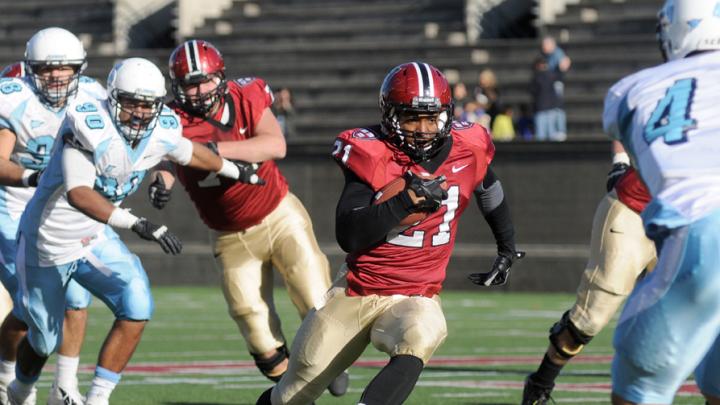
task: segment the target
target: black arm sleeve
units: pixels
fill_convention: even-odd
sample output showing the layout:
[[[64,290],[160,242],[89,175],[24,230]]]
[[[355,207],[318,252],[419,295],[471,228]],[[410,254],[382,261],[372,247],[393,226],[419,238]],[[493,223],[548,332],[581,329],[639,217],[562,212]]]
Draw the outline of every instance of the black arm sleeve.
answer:
[[[482,183],[474,192],[478,206],[490,227],[496,241],[498,252],[511,255],[515,252],[514,226],[513,226],[509,207],[506,201],[502,187],[501,182],[489,167]]]
[[[388,232],[398,225],[402,219],[411,213],[412,202],[407,193],[403,192],[378,205],[371,204],[375,193],[372,188],[362,181],[349,170],[344,170],[345,176],[345,185],[336,209],[336,238],[341,248],[345,251],[351,253],[366,249],[379,242],[383,241]]]

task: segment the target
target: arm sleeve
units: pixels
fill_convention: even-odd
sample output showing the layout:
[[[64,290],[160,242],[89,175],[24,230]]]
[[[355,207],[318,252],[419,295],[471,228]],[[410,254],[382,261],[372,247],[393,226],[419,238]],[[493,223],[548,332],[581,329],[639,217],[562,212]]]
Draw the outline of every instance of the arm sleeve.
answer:
[[[487,172],[483,181],[474,192],[479,208],[490,227],[497,244],[498,253],[511,254],[515,252],[515,247],[514,228],[510,214],[510,210],[505,198],[501,183],[489,166]]]
[[[401,220],[411,213],[412,202],[407,193],[401,192],[396,196],[380,204],[371,204],[375,193],[371,187],[362,181],[349,170],[344,170],[345,178],[345,185],[336,209],[336,238],[341,248],[345,251],[351,253],[368,248],[377,243],[382,241],[385,237],[394,227],[398,226]]]
[[[63,151],[63,159],[62,166],[65,188],[67,191],[80,186],[85,186],[93,188],[96,180],[96,170],[90,154],[68,145],[65,145]]]
[[[176,148],[167,153],[167,157],[171,160],[183,166],[189,164],[192,159],[193,153],[193,145],[191,141],[185,138],[180,138],[176,145]]]

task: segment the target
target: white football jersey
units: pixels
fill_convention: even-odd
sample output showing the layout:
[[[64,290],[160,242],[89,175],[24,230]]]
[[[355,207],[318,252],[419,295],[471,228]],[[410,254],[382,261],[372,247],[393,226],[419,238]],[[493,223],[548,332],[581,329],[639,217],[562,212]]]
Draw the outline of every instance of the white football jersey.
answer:
[[[613,137],[621,141],[632,158],[653,199],[643,213],[645,224],[671,228],[685,225],[702,217],[720,207],[720,113],[720,51],[696,55],[670,62],[638,72],[621,80],[610,89],[606,98],[603,119],[604,129]]]
[[[32,84],[25,78],[0,78],[0,128],[7,128],[13,131],[16,136],[16,142],[10,160],[25,168],[36,170],[42,170],[47,166],[56,136],[65,117],[66,108],[55,111],[50,109],[44,104],[33,90]],[[35,190],[34,188],[27,188],[0,186],[0,210],[5,210],[12,219],[18,219]],[[78,92],[87,92],[100,99],[106,98],[106,91],[96,80],[82,75],[79,80]]]
[[[164,106],[155,128],[148,132],[135,148],[130,147],[111,119],[107,100],[95,98],[86,93],[81,93],[69,107],[64,125],[60,132],[60,138],[44,175],[21,220],[20,230],[27,242],[35,244],[38,253],[37,262],[42,266],[58,265],[68,263],[85,255],[85,248],[103,235],[104,224],[92,219],[71,206],[67,200],[62,167],[62,152],[66,143],[92,154],[96,176],[94,189],[118,206],[124,198],[136,191],[147,171],[166,157],[176,161],[181,156],[186,156],[192,144],[183,138],[180,121],[175,112]]]

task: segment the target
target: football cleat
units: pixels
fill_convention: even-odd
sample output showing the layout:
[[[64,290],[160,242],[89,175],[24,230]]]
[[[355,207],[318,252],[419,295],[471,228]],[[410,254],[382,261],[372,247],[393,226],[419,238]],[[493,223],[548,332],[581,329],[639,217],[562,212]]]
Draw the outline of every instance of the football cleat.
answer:
[[[543,386],[536,383],[528,376],[525,381],[523,393],[523,397],[521,405],[546,405],[550,401],[555,402],[550,395],[554,386],[554,384],[550,386]]]
[[[12,405],[35,405],[37,401],[37,389],[33,387],[29,395],[25,396],[25,397],[21,394],[18,391],[15,384],[17,382],[13,382],[8,386],[7,391],[7,395],[8,399],[7,404]]]
[[[338,397],[343,395],[347,392],[349,384],[349,375],[347,371],[344,371],[338,375],[330,384],[327,388],[331,395]]]
[[[53,384],[47,401],[47,405],[83,405],[85,402],[85,400],[76,388],[65,387],[65,388]]]

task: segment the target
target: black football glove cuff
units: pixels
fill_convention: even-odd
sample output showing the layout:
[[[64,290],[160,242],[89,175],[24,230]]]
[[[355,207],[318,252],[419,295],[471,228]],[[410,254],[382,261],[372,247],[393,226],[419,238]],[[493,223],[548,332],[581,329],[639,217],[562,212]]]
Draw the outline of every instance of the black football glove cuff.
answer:
[[[131,228],[132,231],[145,240],[157,242],[161,247],[165,253],[176,255],[182,251],[182,244],[178,238],[168,230],[165,225],[157,225],[150,222],[144,218],[139,218]]]
[[[414,205],[414,212],[436,212],[440,207],[443,200],[448,199],[447,191],[443,189],[441,185],[446,181],[446,177],[442,175],[432,179],[425,179],[416,175],[411,170],[405,173],[405,179],[407,184],[406,188],[411,190],[419,197],[424,197],[424,200]]]
[[[610,192],[615,186],[619,180],[623,175],[631,166],[623,162],[618,162],[612,165],[612,169],[608,172],[606,186],[607,192]]]
[[[509,271],[513,263],[517,260],[521,259],[525,256],[525,252],[521,251],[517,251],[511,254],[501,253],[497,256],[490,272],[484,273],[473,273],[467,277],[475,284],[488,287],[493,286],[503,285],[507,283],[509,276]]]
[[[217,143],[214,141],[210,141],[204,144],[209,149],[215,154],[219,156],[220,155],[218,149]]]
[[[240,161],[231,160],[238,167],[239,171],[239,176],[238,181],[242,183],[256,185],[266,185],[265,181],[256,174],[260,167],[259,163],[251,163]]]
[[[163,209],[167,204],[170,200],[171,196],[171,190],[166,187],[163,177],[158,174],[156,180],[151,183],[148,188],[148,194],[151,205],[157,209]]]

